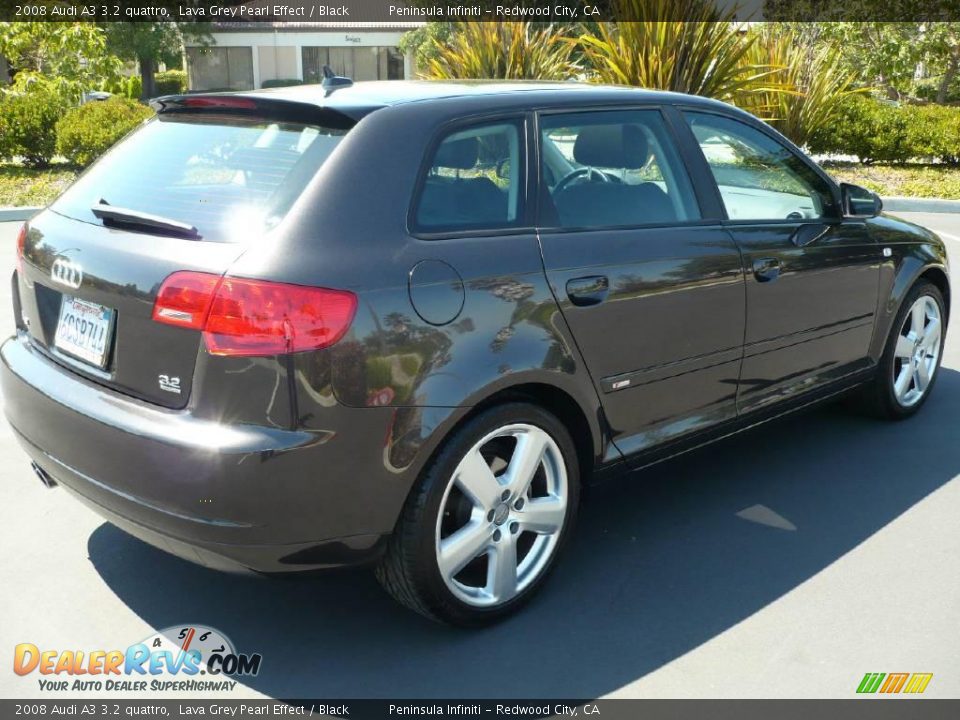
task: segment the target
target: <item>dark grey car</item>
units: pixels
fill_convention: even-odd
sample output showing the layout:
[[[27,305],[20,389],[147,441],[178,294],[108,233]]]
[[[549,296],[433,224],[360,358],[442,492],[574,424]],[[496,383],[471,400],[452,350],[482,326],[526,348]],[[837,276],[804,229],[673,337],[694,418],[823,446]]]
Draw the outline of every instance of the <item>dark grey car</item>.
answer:
[[[396,599],[431,618],[474,625],[509,614],[531,596],[549,572],[574,523],[582,484],[645,466],[777,415],[855,389],[872,409],[889,418],[907,417],[926,401],[939,366],[951,298],[943,243],[928,230],[880,214],[879,199],[858,187],[837,185],[788,141],[754,118],[722,103],[682,95],[569,84],[443,84],[394,82],[162,98],[158,115],[105,156],[21,233],[14,285],[16,335],[3,344],[0,371],[6,414],[44,483],[62,485],[118,526],[158,547],[211,567],[277,573],[370,562]]]

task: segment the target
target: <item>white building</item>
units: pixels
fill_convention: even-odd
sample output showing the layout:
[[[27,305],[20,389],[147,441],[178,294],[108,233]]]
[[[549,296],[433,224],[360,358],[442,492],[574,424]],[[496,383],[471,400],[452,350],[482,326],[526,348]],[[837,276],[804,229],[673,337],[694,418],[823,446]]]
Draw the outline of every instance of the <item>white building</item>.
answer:
[[[401,55],[398,45],[403,34],[424,24],[416,22],[375,23],[327,22],[264,22],[234,23],[213,23],[212,35],[215,43],[207,48],[187,42],[185,50],[190,91],[226,90],[246,90],[260,88],[268,81],[297,79],[311,84],[322,79],[322,66],[329,64],[335,73],[356,80],[401,79],[414,77],[413,54]]]

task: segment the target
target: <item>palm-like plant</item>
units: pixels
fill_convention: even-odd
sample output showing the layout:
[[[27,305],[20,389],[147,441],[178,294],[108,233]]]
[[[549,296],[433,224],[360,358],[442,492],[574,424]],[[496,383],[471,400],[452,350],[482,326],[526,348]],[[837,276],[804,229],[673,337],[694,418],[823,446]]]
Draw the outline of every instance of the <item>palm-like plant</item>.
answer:
[[[423,77],[434,79],[519,79],[564,80],[576,74],[577,68],[573,60],[575,48],[565,38],[566,29],[555,26],[522,22],[457,22],[446,42],[436,41],[435,55],[421,73]]]
[[[599,22],[596,32],[587,33],[576,40],[590,66],[593,80],[606,83],[630,85],[702,95],[727,100],[753,88],[770,75],[774,69],[762,64],[754,65],[745,61],[755,38],[743,30],[741,23],[735,22],[737,7],[721,10],[705,0],[611,0],[615,16],[632,18],[635,22]]]
[[[834,43],[804,43],[796,33],[775,24],[768,24],[753,32],[754,40],[743,60],[749,66],[766,65],[777,68],[766,87],[737,95],[735,103],[769,122],[799,146],[806,145],[815,131],[835,121],[841,101],[849,95],[866,92],[868,88],[856,88],[857,74],[853,71],[844,69],[840,61],[841,49]]]

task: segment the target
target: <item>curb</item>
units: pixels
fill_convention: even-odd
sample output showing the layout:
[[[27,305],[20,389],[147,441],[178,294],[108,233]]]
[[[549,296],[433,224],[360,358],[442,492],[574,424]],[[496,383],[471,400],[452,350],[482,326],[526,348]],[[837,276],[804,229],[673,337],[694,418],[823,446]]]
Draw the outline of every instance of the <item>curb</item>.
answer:
[[[960,213],[960,200],[947,200],[928,198],[902,197],[882,197],[883,211],[900,212],[919,212],[942,213]]]
[[[28,220],[44,208],[39,207],[0,207],[0,222],[5,222],[24,221]]]

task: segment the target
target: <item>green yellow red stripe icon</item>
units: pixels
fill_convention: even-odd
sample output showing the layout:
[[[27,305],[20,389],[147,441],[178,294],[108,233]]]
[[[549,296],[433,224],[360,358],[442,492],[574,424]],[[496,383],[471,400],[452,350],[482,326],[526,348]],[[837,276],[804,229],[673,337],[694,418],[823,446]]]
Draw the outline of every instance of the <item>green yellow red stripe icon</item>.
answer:
[[[900,693],[911,694],[919,694],[923,693],[933,677],[932,673],[868,673],[864,675],[856,691],[859,694],[896,694]]]

